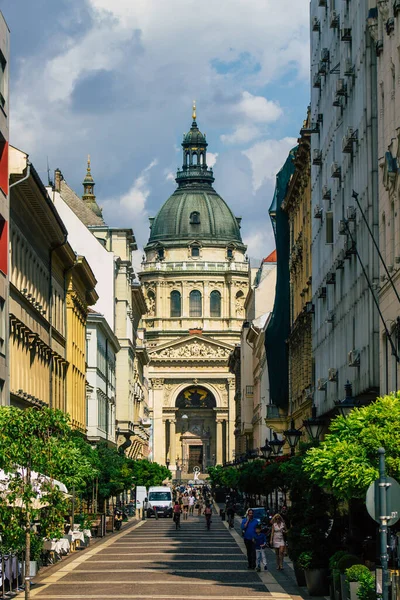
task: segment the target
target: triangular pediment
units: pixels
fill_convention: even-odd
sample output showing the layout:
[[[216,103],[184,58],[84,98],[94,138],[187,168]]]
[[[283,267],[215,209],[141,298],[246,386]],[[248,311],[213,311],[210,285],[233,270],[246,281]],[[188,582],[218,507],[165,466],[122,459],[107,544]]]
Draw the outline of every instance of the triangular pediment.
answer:
[[[215,341],[215,340],[198,335],[192,335],[162,345],[149,350],[149,354],[151,361],[181,361],[185,362],[196,361],[219,361],[226,362],[233,347],[228,344]]]

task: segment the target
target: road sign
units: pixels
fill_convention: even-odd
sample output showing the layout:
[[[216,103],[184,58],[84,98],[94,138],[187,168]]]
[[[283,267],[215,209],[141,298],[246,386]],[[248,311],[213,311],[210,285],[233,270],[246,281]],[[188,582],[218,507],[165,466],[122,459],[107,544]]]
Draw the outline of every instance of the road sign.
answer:
[[[387,525],[390,526],[394,525],[400,518],[400,484],[394,479],[390,477],[386,477],[386,481],[388,485],[387,489],[386,498],[387,508],[386,513],[388,518]],[[379,496],[379,479],[369,486],[366,497],[366,507],[370,515],[376,522],[380,523],[379,506],[378,500]]]

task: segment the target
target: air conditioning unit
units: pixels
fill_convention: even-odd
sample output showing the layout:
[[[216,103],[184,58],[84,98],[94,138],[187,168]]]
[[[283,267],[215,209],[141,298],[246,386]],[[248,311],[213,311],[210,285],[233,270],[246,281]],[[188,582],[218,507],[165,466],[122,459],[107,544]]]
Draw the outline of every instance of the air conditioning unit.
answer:
[[[385,282],[387,278],[386,274],[384,274],[380,276],[380,280],[383,284]]]
[[[319,73],[316,73],[313,77],[313,87],[316,88],[321,88],[321,77]]]
[[[396,256],[395,259],[395,263],[398,264],[400,263],[400,256]]]
[[[345,96],[347,92],[347,86],[344,79],[343,78],[339,78],[336,83],[336,94],[341,96]]]
[[[314,149],[313,152],[313,159],[312,161],[313,165],[318,165],[318,166],[322,165],[322,154],[321,150],[317,149]]]
[[[308,399],[313,399],[313,387],[311,386],[307,386],[304,391],[307,400]]]
[[[321,286],[318,291],[317,296],[320,299],[324,299],[326,298],[326,294],[327,290],[325,286]]]
[[[320,32],[320,21],[317,17],[313,17],[312,22],[312,31],[316,32]]]
[[[345,242],[345,258],[347,259],[351,258],[351,256],[356,254],[356,242],[349,237],[348,236]]]
[[[330,28],[337,28],[339,25],[339,13],[335,10],[331,10],[330,15]]]
[[[341,176],[341,168],[339,164],[336,161],[331,164],[331,177],[334,178],[340,178]]]
[[[328,380],[331,382],[336,382],[337,380],[337,369],[335,368],[329,368],[328,371]]]
[[[327,62],[326,62],[322,60],[321,59],[318,65],[318,73],[322,75],[326,75],[327,73]]]
[[[347,220],[350,221],[356,221],[356,207],[352,206],[348,206],[346,210]]]
[[[352,153],[353,149],[353,143],[355,139],[353,128],[349,127],[348,128],[346,134],[342,139],[342,152],[345,153]]]
[[[345,27],[341,29],[341,40],[350,42],[352,39],[351,28],[347,27]]]
[[[333,310],[329,311],[328,310],[328,314],[326,319],[325,322],[329,324],[333,324],[334,322],[335,315]]]
[[[326,391],[327,385],[327,381],[321,378],[317,380],[317,389],[320,391]]]
[[[335,92],[333,95],[332,101],[332,105],[335,107],[341,107],[342,105],[342,97]]]
[[[351,350],[348,354],[348,366],[353,367],[358,367],[360,364],[360,354],[358,350]]]
[[[348,231],[348,228],[346,220],[339,220],[338,227],[338,231],[339,235],[347,235]]]
[[[391,273],[394,271],[394,265],[389,264],[387,267],[387,268],[390,274]]]
[[[306,302],[305,307],[305,312],[308,314],[314,314],[315,312],[315,307],[313,303],[311,302]]]
[[[331,191],[326,185],[322,187],[322,198],[325,200],[330,200],[331,198]]]
[[[321,207],[319,206],[315,206],[314,209],[314,218],[316,218],[321,219],[322,217],[323,212]]]
[[[354,74],[354,67],[350,58],[345,60],[344,69],[344,75],[348,77],[353,76]]]
[[[336,274],[334,271],[330,271],[327,273],[326,282],[327,284],[332,285],[336,283]]]
[[[327,0],[318,0],[318,6],[322,7],[326,7],[327,4]]]
[[[344,268],[344,261],[345,255],[344,250],[341,250],[339,253],[337,258],[335,262],[335,266],[336,270],[340,270]]]
[[[330,55],[329,50],[328,48],[323,48],[321,52],[321,61],[324,62],[329,62]]]

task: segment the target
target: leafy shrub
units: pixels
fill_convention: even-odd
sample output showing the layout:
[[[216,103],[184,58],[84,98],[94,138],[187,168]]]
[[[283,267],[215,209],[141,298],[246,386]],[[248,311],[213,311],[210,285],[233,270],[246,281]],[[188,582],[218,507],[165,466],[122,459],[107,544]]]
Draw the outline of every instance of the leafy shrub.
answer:
[[[368,572],[365,571],[360,577],[359,581],[360,585],[357,594],[359,600],[376,600],[377,596],[376,597],[375,584],[375,578],[373,574],[368,570]]]
[[[345,573],[346,570],[354,565],[358,565],[362,564],[361,560],[356,556],[351,554],[345,554],[337,563],[337,568],[341,573]]]
[[[340,559],[344,556],[348,555],[348,552],[344,550],[340,550],[336,552],[329,558],[329,568],[333,570],[333,569],[337,569],[337,566]]]
[[[369,569],[365,566],[360,564],[356,564],[351,567],[350,567],[345,571],[346,575],[346,578],[348,582],[359,582],[362,578],[364,575],[369,574]]]
[[[326,568],[327,564],[325,557],[326,553],[324,548],[321,548],[318,552],[314,551],[307,551],[303,552],[299,555],[298,562],[299,567],[305,570],[315,569]]]

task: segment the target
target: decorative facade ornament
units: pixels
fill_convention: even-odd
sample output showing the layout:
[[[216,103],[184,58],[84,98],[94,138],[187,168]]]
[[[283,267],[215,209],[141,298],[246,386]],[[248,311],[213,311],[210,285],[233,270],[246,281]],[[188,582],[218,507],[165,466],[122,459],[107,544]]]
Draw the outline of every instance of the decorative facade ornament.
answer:
[[[154,353],[152,353],[152,358],[177,358],[190,359],[194,358],[217,359],[225,359],[229,356],[230,352],[229,350],[220,346],[216,347],[194,340],[193,342],[182,346],[169,347]]]
[[[163,389],[164,385],[164,379],[162,378],[152,378],[151,380],[151,384],[153,389]]]

